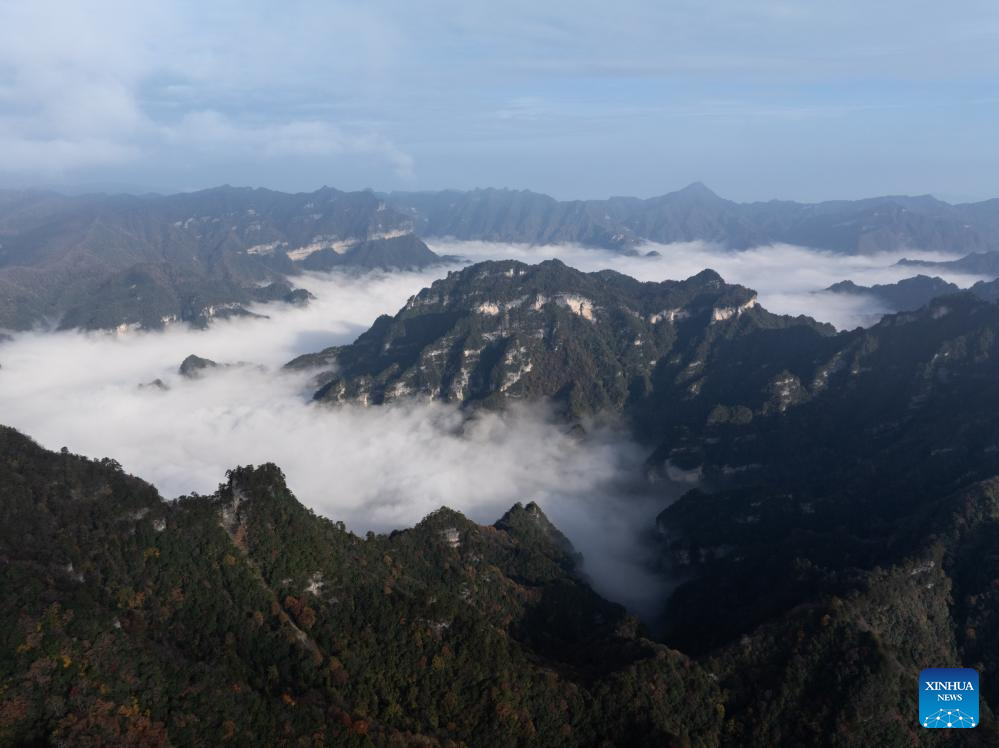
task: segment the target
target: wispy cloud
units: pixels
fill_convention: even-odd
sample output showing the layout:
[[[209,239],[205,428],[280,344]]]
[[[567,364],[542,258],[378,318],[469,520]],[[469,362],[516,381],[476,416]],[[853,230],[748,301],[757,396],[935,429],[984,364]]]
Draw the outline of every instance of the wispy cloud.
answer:
[[[287,3],[169,0],[151,5],[108,0],[79,3],[38,0],[0,3],[0,182],[107,181],[166,186],[239,183],[300,190],[321,186],[433,189],[482,185],[528,187],[564,197],[658,194],[699,179],[735,199],[815,199],[883,193],[991,194],[999,153],[992,131],[998,107],[987,95],[999,66],[994,40],[999,6],[977,0],[944,5],[902,3],[674,2],[573,0],[489,2],[456,0],[341,2],[291,0]],[[209,131],[232,133],[231,147],[205,139]]]
[[[244,158],[264,157],[269,158],[328,158],[350,153],[371,155],[389,162],[400,176],[410,178],[414,172],[414,160],[384,136],[370,132],[352,133],[323,121],[313,120],[284,122],[277,124],[240,123],[217,111],[205,110],[186,114],[177,125],[163,128],[162,133],[166,142],[172,145],[204,151],[216,155],[222,153]]]
[[[333,9],[300,2],[307,15],[282,15],[247,5],[223,4],[196,11],[186,3],[170,2],[147,8],[106,0],[82,6],[41,0],[37,3],[0,5],[0,140],[4,153],[0,172],[53,176],[88,167],[188,157],[203,148],[212,152],[334,162],[340,155],[362,155],[387,163],[403,178],[413,176],[413,159],[374,125],[340,121],[322,115],[323,106],[311,106],[303,113],[301,103],[350,93],[365,85],[377,90],[377,78],[391,48],[393,26],[360,9]],[[337,75],[349,76],[346,85],[331,85]],[[298,103],[289,109],[289,92]],[[335,44],[327,35],[339,31]],[[204,107],[206,101],[226,110]]]
[[[441,505],[452,506],[480,522],[492,523],[516,501],[536,500],[587,556],[587,569],[600,590],[651,615],[666,583],[644,565],[649,551],[640,538],[675,493],[645,485],[642,468],[646,452],[619,431],[593,426],[583,439],[536,407],[481,414],[469,420],[455,406],[416,402],[376,408],[322,406],[310,403],[308,375],[281,372],[280,365],[297,353],[351,340],[379,314],[400,307],[410,295],[433,279],[434,274],[402,273],[393,275],[306,277],[303,282],[319,297],[309,308],[264,308],[271,318],[223,321],[204,331],[176,328],[160,333],[121,335],[75,332],[18,334],[0,346],[0,410],[3,422],[25,431],[46,446],[117,458],[128,470],[154,483],[166,497],[214,490],[230,466],[271,461],[281,465],[292,489],[306,505],[359,531],[383,531],[411,525]],[[193,381],[177,374],[178,363],[191,352],[223,361],[262,365],[213,370]],[[160,378],[170,389],[140,388],[139,384]]]

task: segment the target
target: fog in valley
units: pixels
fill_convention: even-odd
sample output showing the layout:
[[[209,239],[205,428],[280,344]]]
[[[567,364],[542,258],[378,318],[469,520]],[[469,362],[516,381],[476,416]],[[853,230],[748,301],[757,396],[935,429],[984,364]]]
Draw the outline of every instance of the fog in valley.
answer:
[[[668,245],[644,244],[636,256],[625,256],[612,251],[569,246],[534,247],[523,245],[505,245],[475,241],[471,242],[431,242],[436,252],[481,260],[503,257],[532,263],[549,258],[556,258],[579,270],[592,271],[610,268],[644,281],[688,278],[706,268],[716,270],[726,282],[740,284],[758,291],[760,304],[773,313],[796,315],[804,314],[834,325],[841,330],[874,324],[887,311],[875,298],[823,292],[831,285],[844,279],[864,286],[891,283],[919,274],[938,276],[963,288],[990,277],[947,272],[942,269],[896,265],[901,258],[935,261],[958,259],[954,255],[910,250],[866,255],[850,255],[790,245],[770,245],[737,252],[726,250],[701,241]],[[657,252],[658,256],[645,256],[650,252]]]
[[[124,334],[40,331],[14,334],[0,346],[0,422],[25,432],[46,447],[117,459],[127,471],[153,483],[166,498],[213,491],[229,467],[273,461],[284,470],[290,487],[305,505],[360,532],[408,527],[439,506],[447,505],[482,523],[494,523],[515,501],[536,501],[585,556],[587,571],[599,591],[651,619],[669,582],[652,569],[656,550],[647,542],[657,513],[689,487],[645,484],[643,464],[648,451],[611,426],[589,424],[582,438],[535,406],[468,417],[452,405],[413,402],[379,407],[323,406],[312,403],[308,374],[283,372],[282,364],[299,354],[353,341],[380,313],[394,314],[411,295],[461,263],[416,272],[308,275],[294,279],[317,297],[306,307],[270,305],[254,309],[269,317],[223,320],[202,331],[177,326],[162,332]],[[815,292],[846,277],[864,285],[889,282],[913,275],[913,269],[893,265],[903,255],[845,256],[780,245],[732,254],[701,243],[645,247],[661,255],[632,257],[577,247],[544,247],[432,241],[434,251],[468,259],[513,258],[533,263],[552,256],[587,272],[609,267],[644,280],[680,279],[711,266],[727,280],[756,288],[762,305],[775,312],[810,315],[843,328],[874,322],[882,310],[870,299]],[[188,354],[244,365],[210,370],[195,380],[179,376],[178,365]],[[944,276],[965,287],[977,278]],[[139,387],[160,378],[166,387]]]

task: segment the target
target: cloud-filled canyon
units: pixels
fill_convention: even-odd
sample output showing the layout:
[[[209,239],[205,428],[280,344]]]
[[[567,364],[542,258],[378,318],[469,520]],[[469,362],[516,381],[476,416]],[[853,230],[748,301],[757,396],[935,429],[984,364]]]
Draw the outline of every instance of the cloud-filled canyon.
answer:
[[[412,294],[460,264],[418,272],[306,275],[298,281],[317,297],[307,307],[259,306],[267,318],[220,320],[201,332],[177,325],[162,332],[124,334],[65,332],[18,333],[0,347],[0,410],[3,422],[30,434],[46,447],[117,459],[128,471],[152,481],[166,497],[213,490],[230,466],[273,461],[284,470],[291,488],[307,506],[358,531],[384,531],[413,524],[435,508],[446,504],[481,522],[492,522],[515,501],[536,500],[582,551],[598,590],[647,612],[664,584],[649,568],[637,534],[648,532],[653,517],[684,489],[646,486],[642,468],[647,451],[610,426],[594,426],[581,438],[536,408],[477,414],[469,420],[452,405],[415,403],[378,407],[328,407],[311,403],[308,375],[280,369],[293,356],[352,341],[380,314],[394,314]],[[698,243],[644,247],[660,256],[634,256],[570,246],[536,247],[469,242],[435,242],[435,251],[473,261],[506,257],[534,263],[553,256],[585,271],[609,267],[643,280],[682,279],[710,266],[727,280],[757,289],[761,304],[775,312],[810,315],[843,328],[873,322],[881,311],[872,300],[816,292],[845,277],[861,283],[892,282],[913,273],[894,264],[901,255],[844,256],[787,246],[763,247],[735,254]],[[192,380],[178,375],[178,364],[190,354],[244,366],[216,369]],[[625,590],[618,582],[625,566],[632,581]],[[159,378],[167,388],[139,387]],[[976,278],[949,276],[966,286]]]
[[[926,728],[975,728],[970,744],[999,746],[999,199],[995,187],[999,101],[991,90],[999,5],[714,3],[360,2],[222,3],[35,0],[0,4],[0,720],[0,746],[229,745],[244,747],[605,748],[949,745],[960,737]],[[970,688],[923,692],[928,673]]]

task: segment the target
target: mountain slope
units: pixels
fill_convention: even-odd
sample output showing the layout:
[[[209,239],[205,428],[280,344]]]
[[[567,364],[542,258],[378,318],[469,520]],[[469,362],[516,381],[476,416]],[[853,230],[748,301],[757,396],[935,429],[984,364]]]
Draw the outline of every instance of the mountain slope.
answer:
[[[220,308],[234,309],[252,302],[258,285],[276,282],[287,283],[316,252],[334,255],[338,267],[424,266],[438,258],[410,233],[411,222],[368,192],[347,193],[327,188],[306,195],[224,187],[169,196],[87,196],[71,198],[47,193],[13,193],[0,203],[0,289],[5,290],[0,306],[0,327],[22,329],[45,320],[61,321],[63,327],[162,326],[164,318],[202,323]]]
[[[869,287],[858,285],[849,280],[838,282],[824,290],[839,294],[870,297],[878,301],[887,311],[894,312],[915,310],[925,305],[936,297],[958,292],[960,288],[955,284],[947,282],[940,278],[919,275],[890,284],[877,284]]]
[[[993,415],[999,406],[999,393],[995,386],[999,363],[993,342],[999,329],[999,308],[963,294],[936,300],[920,311],[892,316],[868,331],[842,336],[844,344],[818,394],[781,414],[717,422],[683,438],[709,481],[662,512],[659,522],[671,560],[692,573],[670,601],[671,642],[689,650],[722,645],[818,600],[855,594],[882,568],[922,565],[929,556],[953,579],[983,558],[965,547],[960,528],[982,523],[982,531],[991,536],[992,509],[973,509],[968,497],[994,496],[993,476],[999,475],[999,433]],[[953,605],[944,598],[934,604],[952,618],[949,628],[963,662],[978,662],[977,643],[967,637],[963,597],[955,595]],[[969,596],[983,594],[989,583],[978,579]],[[663,443],[663,450],[677,449],[678,441]]]
[[[582,273],[553,260],[533,266],[506,261],[481,263],[450,274],[410,299],[395,317],[382,316],[352,344],[301,357],[288,366],[317,369],[320,385],[315,398],[329,402],[351,401],[376,404],[408,397],[438,399],[468,406],[500,407],[513,400],[551,399],[573,418],[604,411],[625,414],[638,437],[656,448],[656,459],[721,477],[741,466],[762,465],[778,474],[804,478],[799,461],[787,459],[788,451],[817,450],[806,461],[828,480],[844,453],[857,460],[876,453],[882,461],[898,451],[898,441],[885,452],[885,434],[909,427],[919,446],[957,457],[954,440],[975,430],[975,457],[990,466],[988,421],[978,407],[995,399],[991,386],[998,365],[993,341],[999,333],[999,307],[963,292],[936,299],[918,311],[888,316],[872,328],[839,333],[808,318],[778,317],[759,307],[751,290],[726,284],[709,270],[684,281],[641,283],[614,272]],[[820,447],[825,441],[843,452]]]
[[[412,233],[402,235],[364,241],[341,253],[328,248],[319,250],[309,255],[298,263],[302,269],[313,271],[325,271],[346,267],[364,270],[417,269],[440,263],[443,259]]]
[[[384,196],[389,204],[412,219],[417,233],[424,236],[443,236],[467,240],[500,241],[539,244],[575,243],[610,248],[627,248],[638,242],[638,237],[621,225],[599,205],[588,201],[559,202],[549,196],[533,192],[490,189],[479,189],[468,192],[448,191],[436,193],[394,193]]]
[[[782,242],[847,253],[869,253],[910,249],[936,250],[957,253],[988,252],[999,250],[999,204],[995,201],[964,205],[951,205],[930,197],[887,196],[853,201],[831,201],[813,204],[780,201],[737,203],[720,197],[698,182],[681,190],[648,199],[617,197],[601,200],[557,201],[548,196],[524,191],[502,190],[447,191],[435,193],[393,193],[383,196],[387,203],[412,219],[420,235],[544,244],[565,242],[627,250],[644,240],[664,243],[703,240],[736,249]]]
[[[999,489],[989,480],[931,505],[907,523],[910,545],[892,566],[854,573],[848,589],[824,580],[813,588],[812,602],[771,620],[733,644],[715,648],[699,661],[635,635],[635,623],[618,607],[600,599],[575,575],[576,554],[535,505],[517,505],[492,527],[479,526],[443,508],[410,530],[362,539],[298,505],[274,465],[235,469],[213,497],[186,497],[170,504],[114,463],[47,452],[10,429],[0,429],[0,581],[5,597],[0,638],[0,741],[6,744],[131,743],[153,745],[234,741],[246,745],[297,745],[302,738],[341,745],[628,745],[870,745],[947,744],[947,733],[921,733],[915,721],[915,679],[924,663],[973,664],[983,672],[983,719],[970,744],[989,745],[998,735],[990,711],[998,696],[988,676],[997,666],[993,561],[980,555],[996,541]]]
[[[47,452],[10,429],[0,429],[0,581],[5,597],[0,638],[0,743],[138,743],[152,745],[233,741],[247,745],[297,745],[302,738],[342,745],[595,745],[872,745],[949,744],[946,732],[923,733],[915,723],[915,682],[925,663],[975,665],[983,674],[983,718],[969,745],[992,745],[998,736],[991,711],[998,697],[989,675],[997,669],[993,557],[982,551],[994,546],[999,529],[996,481],[987,481],[928,505],[905,523],[895,562],[872,570],[854,569],[845,581],[806,573],[811,601],[772,618],[733,643],[712,647],[698,661],[635,635],[635,622],[595,594],[575,575],[576,554],[534,504],[514,506],[494,527],[479,526],[443,508],[410,530],[362,539],[298,505],[274,465],[235,469],[215,495],[164,503],[150,486],[121,472],[116,463]],[[704,605],[686,594],[684,605]]]
[[[999,276],[999,253],[993,252],[984,252],[980,253],[973,253],[959,259],[943,261],[915,260],[904,258],[898,261],[897,265],[918,267],[933,268],[976,275],[984,275],[994,277]]]
[[[564,383],[587,396],[569,400],[571,416],[607,409],[623,413],[669,479],[697,481],[700,487],[665,509],[658,521],[665,558],[685,579],[667,607],[668,643],[705,657],[740,692],[760,678],[770,679],[774,701],[760,712],[758,702],[735,696],[734,730],[753,725],[736,743],[804,742],[843,720],[842,709],[866,711],[852,696],[806,725],[800,715],[822,698],[813,690],[818,674],[859,662],[851,678],[865,695],[888,681],[894,698],[911,703],[909,683],[930,662],[961,662],[991,674],[999,668],[997,653],[975,632],[993,627],[992,564],[980,554],[996,531],[994,476],[999,475],[999,354],[999,307],[964,291],[932,300],[920,310],[887,316],[872,328],[834,334],[811,321],[782,318],[745,305],[751,291],[726,285],[709,271],[677,284],[640,284],[612,273],[580,274],[556,263],[532,268],[513,263],[485,263],[451,275],[413,298],[395,318],[383,318],[354,344],[300,363],[338,363],[318,397],[379,402],[401,396],[429,396],[500,406],[515,395],[501,388],[510,371],[542,376],[517,394],[525,398],[557,397]],[[523,358],[474,390],[439,387],[437,360],[464,362],[479,339],[525,341],[538,330],[552,349],[577,347],[586,353],[562,360],[528,346]],[[901,726],[870,740],[881,745],[911,741],[912,730]],[[667,303],[670,323],[658,330],[643,316]],[[541,288],[549,299],[572,297],[574,302],[533,309]],[[628,359],[624,347],[649,349],[650,360]],[[614,388],[610,382],[642,378],[643,387]]]
[[[634,253],[643,242],[707,241],[734,249],[784,242],[851,254],[912,249],[978,254],[982,266],[999,246],[999,201],[954,206],[928,197],[895,196],[809,204],[782,201],[739,203],[721,198],[699,183],[675,192],[647,199],[621,197],[563,202],[535,192],[486,189],[468,192],[402,193],[343,192],[327,187],[311,193],[287,194],[268,190],[225,187],[167,196],[89,195],[70,197],[44,192],[2,192],[0,201],[0,328],[24,329],[45,321],[58,321],[71,308],[74,313],[66,325],[91,324],[113,327],[140,319],[151,321],[168,317],[208,319],[207,307],[236,303],[232,298],[259,284],[283,280],[302,269],[422,267],[438,259],[416,235],[534,244],[573,243]],[[108,286],[132,269],[157,267],[174,276],[148,297],[120,301],[113,309],[96,309]],[[183,298],[185,303],[164,302],[169,297]],[[201,309],[184,312],[196,300]],[[111,310],[119,315],[105,323]]]
[[[581,273],[554,259],[534,266],[512,261],[480,263],[451,274],[414,296],[394,318],[383,316],[353,344],[298,358],[289,366],[301,368],[333,365],[335,369],[319,376],[324,385],[316,394],[317,400],[379,403],[410,396],[494,407],[512,399],[551,398],[575,416],[606,410],[620,411],[643,400],[667,367],[674,372],[695,366],[702,349],[733,333],[797,326],[804,334],[821,338],[832,330],[810,320],[779,317],[757,307],[755,292],[725,283],[711,270],[681,282],[641,283],[615,272]],[[696,379],[688,379],[677,386],[696,389]]]
[[[627,736],[631,745],[718,744],[720,694],[704,672],[680,654],[635,635],[635,621],[593,593],[576,575],[574,555],[536,507],[514,507],[496,527],[479,526],[444,508],[408,531],[363,539],[303,508],[289,492],[274,465],[234,469],[215,495],[164,503],[150,486],[121,472],[116,463],[47,452],[10,429],[0,428],[0,586],[4,591],[0,652],[0,744],[51,743],[61,745],[128,743],[151,745],[233,742],[243,745],[299,745],[302,738],[336,745],[528,745],[590,745]]]

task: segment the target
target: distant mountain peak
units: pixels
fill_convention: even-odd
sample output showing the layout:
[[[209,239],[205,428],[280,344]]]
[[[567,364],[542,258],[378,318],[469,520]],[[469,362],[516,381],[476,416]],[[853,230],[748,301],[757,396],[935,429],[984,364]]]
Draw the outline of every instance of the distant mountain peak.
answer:
[[[870,286],[859,285],[850,280],[844,280],[827,287],[824,291],[840,294],[873,296],[892,312],[901,312],[915,310],[928,304],[937,297],[957,293],[960,289],[957,285],[950,283],[939,277],[920,274],[891,284],[881,284]]]
[[[694,197],[719,198],[719,196],[701,181],[695,181],[683,188],[674,192],[673,194],[680,195],[684,195]]]

